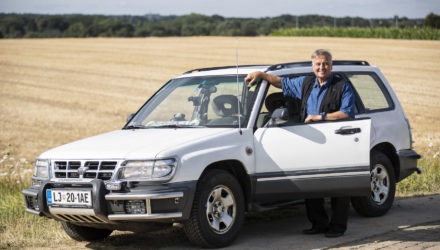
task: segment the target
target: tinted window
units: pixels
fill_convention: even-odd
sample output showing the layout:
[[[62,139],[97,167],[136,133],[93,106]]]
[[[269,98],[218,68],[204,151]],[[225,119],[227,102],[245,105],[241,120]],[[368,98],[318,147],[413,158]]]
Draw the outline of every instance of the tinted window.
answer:
[[[356,73],[352,74],[347,74],[347,76],[355,88],[360,97],[365,108],[365,112],[387,109],[391,108],[392,104],[388,94],[386,90],[380,82],[376,75],[372,74],[360,73]]]

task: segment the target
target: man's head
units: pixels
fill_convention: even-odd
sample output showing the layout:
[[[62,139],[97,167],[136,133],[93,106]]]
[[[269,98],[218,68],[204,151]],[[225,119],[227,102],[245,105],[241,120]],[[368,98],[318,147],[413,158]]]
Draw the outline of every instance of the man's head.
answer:
[[[330,52],[326,50],[322,49],[318,49],[311,55],[312,63],[312,65],[314,72],[320,83],[324,83],[330,76],[332,68],[332,56]]]

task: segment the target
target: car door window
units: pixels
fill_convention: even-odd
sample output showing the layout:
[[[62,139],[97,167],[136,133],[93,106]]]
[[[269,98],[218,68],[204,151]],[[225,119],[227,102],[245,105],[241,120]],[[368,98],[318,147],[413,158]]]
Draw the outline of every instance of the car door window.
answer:
[[[375,74],[367,73],[348,73],[347,76],[359,95],[361,99],[365,109],[366,113],[385,110],[391,109],[393,105],[388,93],[379,78]]]

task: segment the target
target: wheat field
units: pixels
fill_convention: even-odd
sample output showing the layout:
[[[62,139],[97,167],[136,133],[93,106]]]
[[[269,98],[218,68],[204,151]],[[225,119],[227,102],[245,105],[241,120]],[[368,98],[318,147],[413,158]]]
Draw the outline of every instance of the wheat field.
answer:
[[[25,214],[22,198],[18,191],[29,185],[30,178],[33,159],[47,149],[78,139],[121,128],[124,124],[127,115],[134,112],[161,86],[169,79],[193,68],[228,65],[235,65],[236,38],[227,37],[187,37],[183,38],[160,38],[112,39],[104,38],[82,39],[0,39],[0,156],[0,248],[37,247],[56,248],[60,245],[77,249],[95,247],[87,243],[77,243],[67,237],[55,221]],[[366,60],[380,68],[396,92],[412,125],[416,149],[422,153],[427,152],[430,156],[431,170],[437,173],[421,175],[419,180],[405,184],[411,187],[425,185],[432,186],[437,193],[439,185],[433,185],[433,179],[438,178],[438,154],[440,142],[440,95],[437,71],[440,65],[440,41],[382,40],[378,39],[262,37],[246,38],[239,37],[238,42],[240,64],[270,64],[284,62],[309,60],[311,52],[319,47],[329,49],[336,60]],[[99,247],[118,246],[130,240],[138,248],[143,245],[146,235],[134,236],[117,231],[110,241]],[[170,238],[172,242],[185,240],[181,232]],[[147,237],[158,238],[154,235]]]
[[[193,68],[229,65],[235,65],[237,38],[225,37],[174,37],[170,38],[135,38],[47,39],[0,39],[0,151],[11,150],[17,158],[24,158],[30,162],[43,151],[74,140],[121,128],[124,124],[127,115],[134,112],[162,85],[171,78]],[[326,48],[332,52],[335,60],[365,60],[380,68],[391,84],[397,94],[414,129],[413,133],[416,148],[422,150],[430,145],[438,148],[440,141],[440,81],[437,74],[440,63],[440,41],[327,38],[283,37],[258,37],[248,38],[238,37],[239,64],[270,64],[284,62],[309,60],[312,51],[318,48]]]

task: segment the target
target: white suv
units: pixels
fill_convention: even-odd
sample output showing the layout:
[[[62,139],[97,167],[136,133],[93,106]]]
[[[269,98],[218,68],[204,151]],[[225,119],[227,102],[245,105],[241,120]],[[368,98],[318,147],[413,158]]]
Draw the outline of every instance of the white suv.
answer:
[[[95,240],[107,237],[114,229],[136,231],[152,230],[178,222],[183,224],[187,236],[193,243],[207,247],[227,246],[236,237],[244,219],[244,211],[256,211],[300,201],[305,198],[337,196],[352,196],[352,206],[360,213],[367,216],[378,216],[387,212],[393,204],[396,183],[417,170],[419,156],[412,148],[410,125],[395,94],[379,69],[363,61],[333,61],[333,72],[342,76],[352,83],[356,97],[356,119],[317,122],[309,124],[298,123],[298,100],[283,97],[281,90],[262,81],[252,87],[242,83],[248,73],[258,70],[281,76],[291,77],[312,74],[311,62],[299,62],[274,65],[207,68],[189,71],[171,80],[150,98],[136,114],[130,115],[123,129],[74,142],[50,150],[38,156],[32,187],[23,191],[27,212],[59,220],[69,236],[77,240]]]

